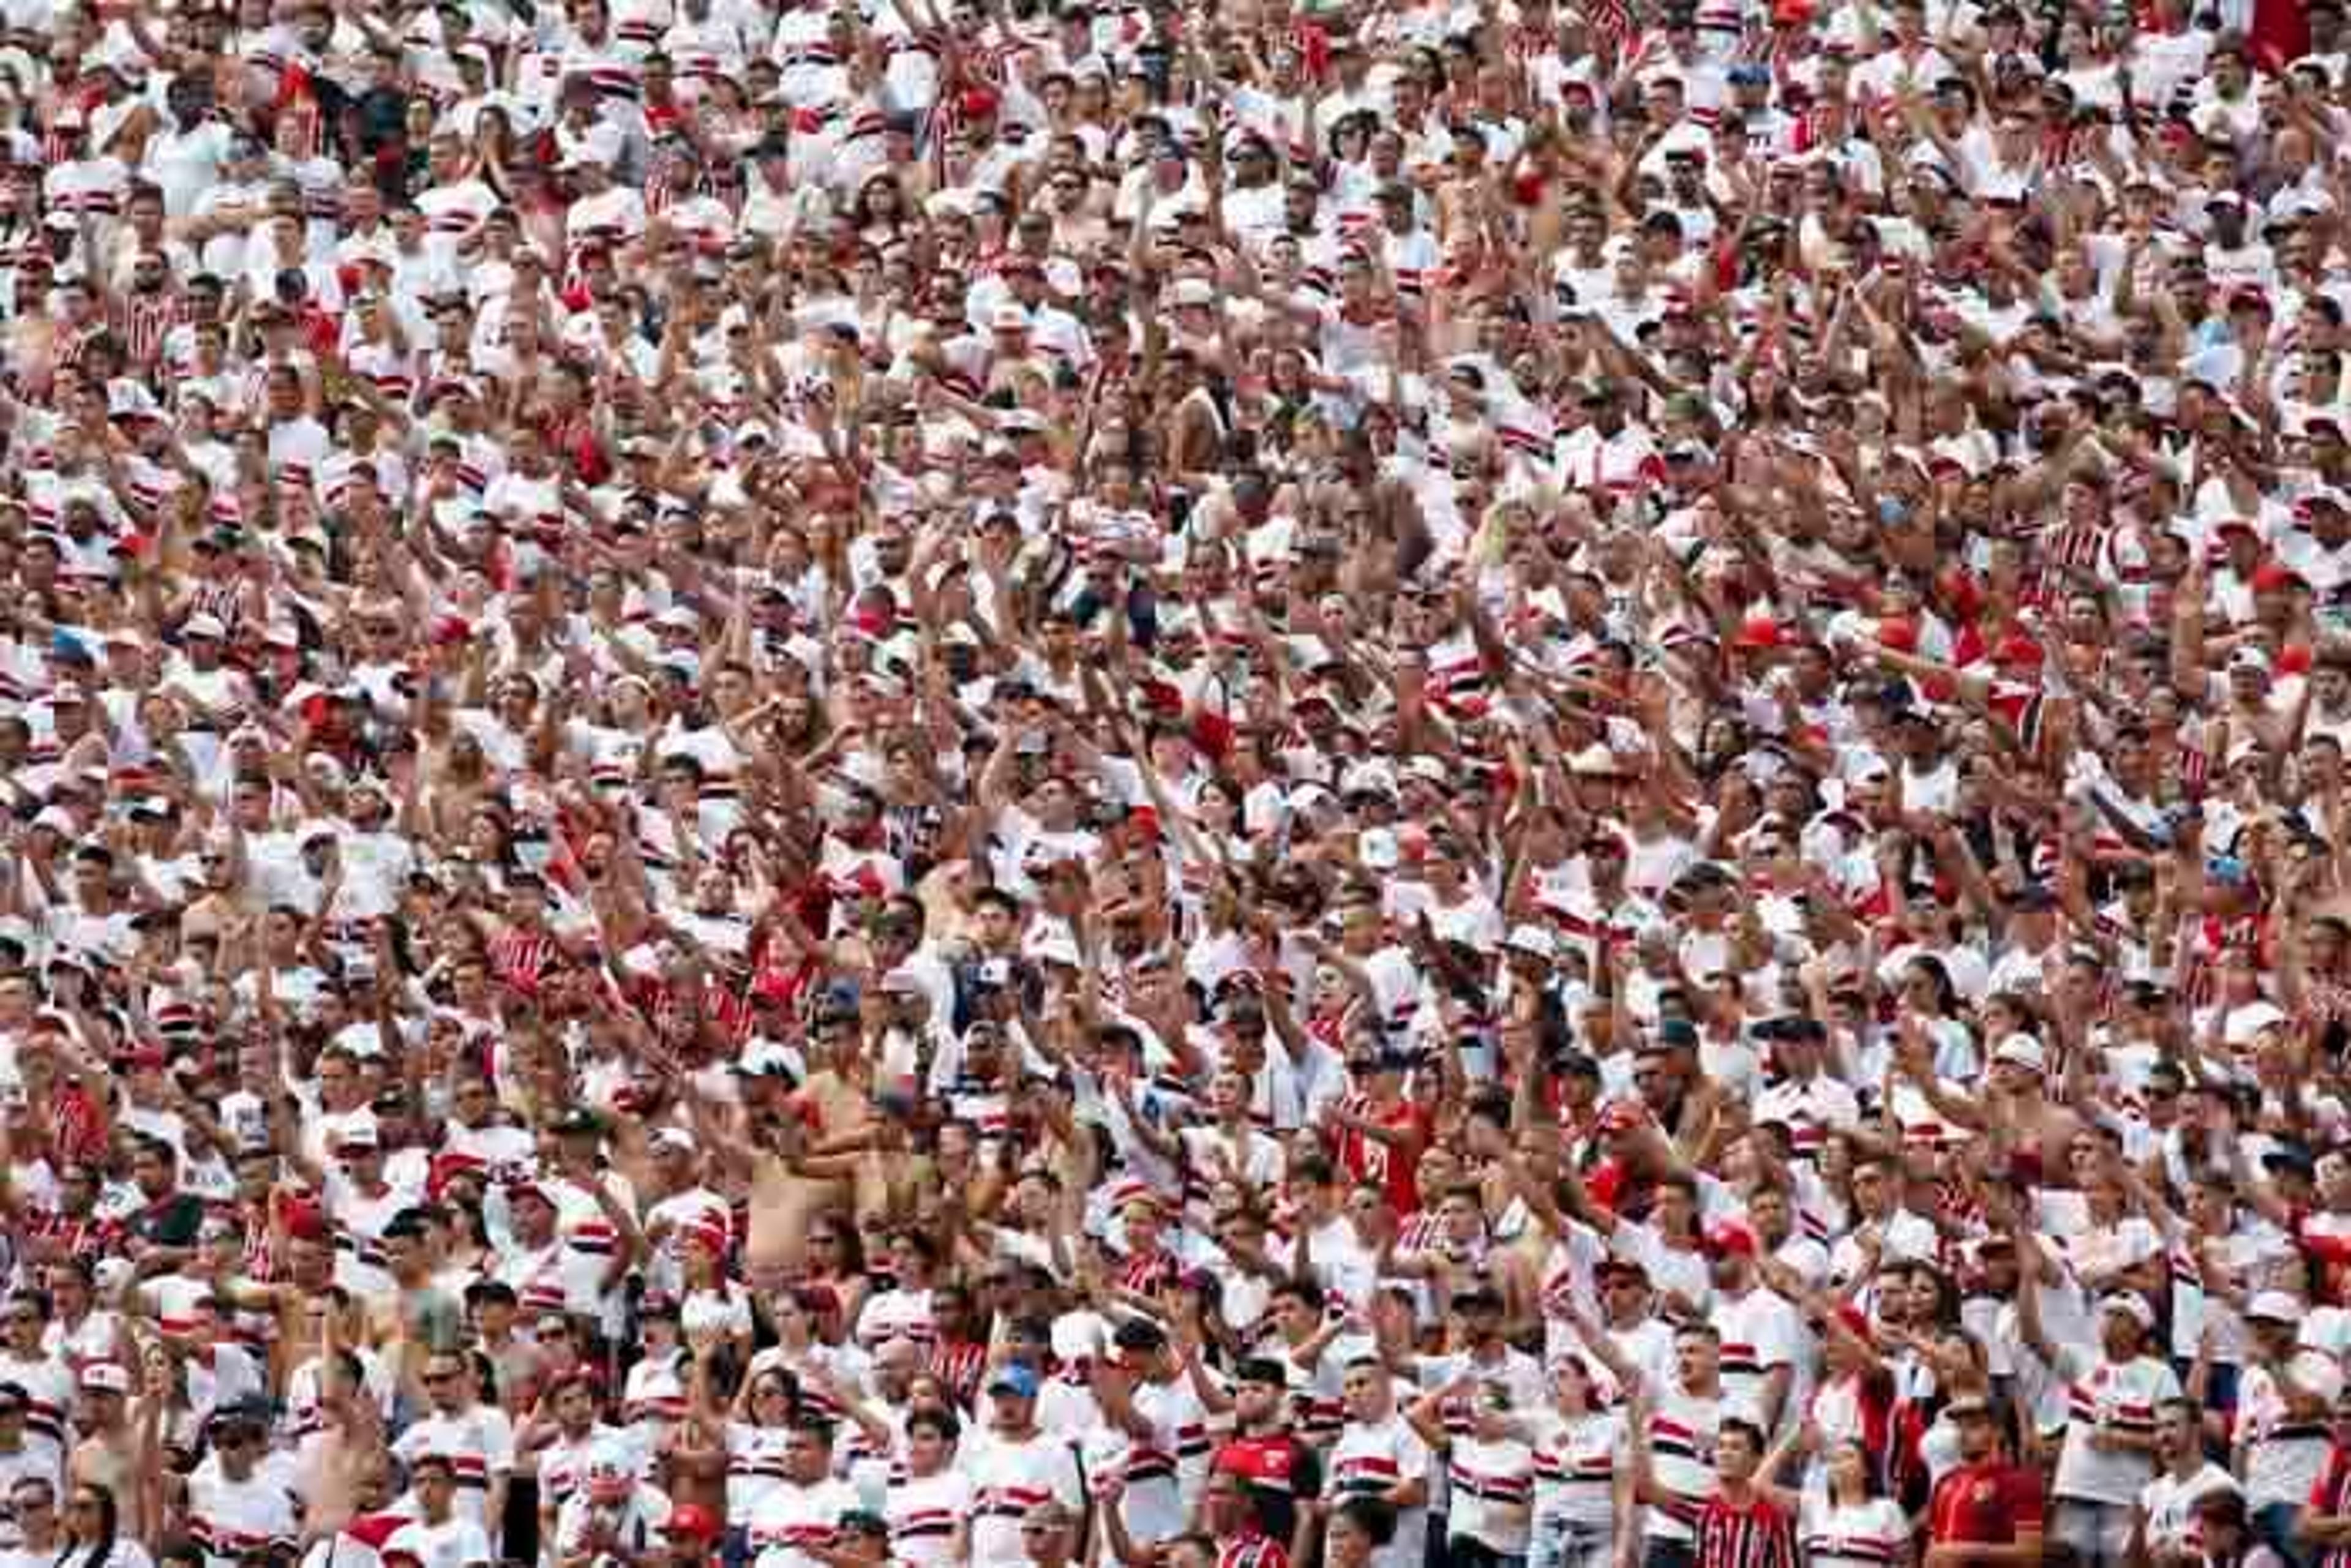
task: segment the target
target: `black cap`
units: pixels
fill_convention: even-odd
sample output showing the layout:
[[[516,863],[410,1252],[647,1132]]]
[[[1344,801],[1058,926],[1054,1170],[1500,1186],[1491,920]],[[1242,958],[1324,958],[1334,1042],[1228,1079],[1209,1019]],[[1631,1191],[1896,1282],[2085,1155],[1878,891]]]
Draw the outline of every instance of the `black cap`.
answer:
[[[1166,1334],[1155,1324],[1138,1320],[1133,1320],[1120,1324],[1113,1333],[1113,1344],[1123,1352],[1148,1353],[1155,1351],[1166,1343]]]
[[[2262,1163],[2265,1168],[2273,1171],[2291,1171],[2306,1177],[2314,1176],[2314,1158],[2306,1147],[2297,1143],[2282,1143],[2262,1155]]]

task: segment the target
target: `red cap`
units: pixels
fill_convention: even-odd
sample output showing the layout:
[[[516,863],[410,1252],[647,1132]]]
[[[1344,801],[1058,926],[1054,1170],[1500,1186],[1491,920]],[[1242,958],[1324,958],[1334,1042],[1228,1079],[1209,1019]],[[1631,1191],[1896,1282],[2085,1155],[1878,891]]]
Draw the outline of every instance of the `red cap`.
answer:
[[[280,1194],[274,1201],[282,1228],[289,1238],[307,1242],[323,1244],[329,1240],[331,1233],[322,1207],[307,1198]]]
[[[2274,559],[2262,563],[2252,575],[2251,585],[2255,591],[2276,591],[2302,584],[2302,579],[2288,568]]]
[[[1782,641],[1782,632],[1776,621],[1767,616],[1751,617],[1743,622],[1734,639],[1734,646],[1751,649],[1777,648]]]
[[[2044,662],[2045,654],[2038,643],[2032,639],[2020,633],[2011,633],[2001,640],[1991,651],[1991,658],[1996,665],[2037,668]]]
[[[1755,1257],[1759,1249],[1758,1240],[1752,1230],[1746,1224],[1733,1220],[1723,1220],[1709,1228],[1706,1234],[1706,1242],[1709,1251],[1719,1254]]]
[[[993,116],[998,110],[1000,101],[998,94],[992,89],[977,86],[966,89],[960,97],[959,107],[965,119],[980,119]]]

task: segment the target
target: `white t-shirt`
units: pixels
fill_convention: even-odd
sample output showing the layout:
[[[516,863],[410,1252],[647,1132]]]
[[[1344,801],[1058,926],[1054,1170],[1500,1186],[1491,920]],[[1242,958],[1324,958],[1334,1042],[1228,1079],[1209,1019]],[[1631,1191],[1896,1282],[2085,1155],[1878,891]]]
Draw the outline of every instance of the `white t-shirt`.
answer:
[[[1741,1413],[1726,1397],[1696,1396],[1676,1385],[1664,1387],[1648,1415],[1648,1439],[1653,1472],[1658,1486],[1678,1500],[1699,1504],[1714,1497],[1719,1484],[1713,1456],[1723,1415]],[[1694,1542],[1694,1531],[1675,1511],[1655,1506],[1647,1512],[1646,1527],[1652,1541]]]
[[[1792,1379],[1782,1415],[1799,1408],[1802,1392],[1792,1376],[1804,1360],[1806,1332],[1797,1309],[1775,1291],[1757,1287],[1738,1301],[1718,1301],[1711,1319],[1720,1336],[1720,1374],[1727,1398],[1761,1407],[1763,1385],[1771,1370],[1781,1367],[1791,1368]]]
[[[494,1556],[486,1532],[478,1525],[455,1514],[438,1526],[417,1520],[400,1527],[385,1542],[385,1550],[402,1549],[415,1552],[422,1568],[472,1568],[493,1562]]]
[[[504,1410],[477,1404],[459,1416],[434,1412],[419,1418],[393,1443],[393,1454],[406,1463],[425,1453],[449,1458],[456,1483],[455,1513],[487,1530],[486,1506],[490,1479],[511,1471],[514,1461],[512,1425]]]
[[[2210,1493],[2237,1490],[2238,1482],[2229,1471],[2209,1461],[2184,1480],[2168,1473],[2158,1474],[2142,1491],[2138,1506],[2145,1518],[2146,1544],[2150,1554],[2158,1560],[2171,1553],[2193,1553],[2201,1551],[2200,1527],[2196,1513],[2197,1502]]]
[[[758,1568],[823,1568],[823,1560],[813,1554],[812,1548],[831,1547],[836,1540],[841,1517],[860,1507],[855,1490],[843,1479],[830,1477],[811,1484],[797,1485],[788,1482],[773,1490],[749,1522],[749,1545],[757,1556]]]
[[[1447,1457],[1448,1540],[1469,1540],[1503,1557],[1522,1556],[1528,1549],[1534,1470],[1534,1451],[1528,1444],[1514,1437],[1490,1442],[1466,1436],[1454,1438]]]
[[[1534,1511],[1537,1519],[1562,1519],[1590,1526],[1607,1526],[1614,1519],[1614,1478],[1619,1467],[1630,1464],[1630,1437],[1621,1412],[1599,1409],[1571,1419],[1553,1411],[1544,1411],[1529,1423],[1533,1434]]]
[[[1813,1492],[1804,1495],[1798,1532],[1810,1568],[1881,1568],[1884,1563],[1901,1561],[1912,1531],[1899,1504],[1890,1498],[1872,1498],[1856,1504],[1834,1504],[1824,1493]]]
[[[956,1460],[972,1485],[970,1562],[977,1568],[1020,1568],[1029,1559],[1019,1538],[1019,1525],[1032,1507],[1055,1499],[1075,1517],[1086,1505],[1074,1456],[1067,1441],[1040,1433],[1016,1442],[992,1432],[965,1438]]]
[[[2101,1355],[2094,1362],[2072,1346],[2061,1346],[2061,1370],[2068,1378],[2068,1416],[2053,1490],[2057,1499],[2123,1505],[2133,1503],[2153,1475],[2153,1458],[2143,1452],[2094,1448],[2091,1437],[2098,1432],[2153,1433],[2158,1406],[2181,1395],[2179,1383],[2169,1365],[2145,1354],[2117,1364]]]
[[[893,1560],[910,1568],[939,1568],[949,1561],[956,1527],[970,1514],[974,1496],[971,1479],[953,1463],[928,1478],[909,1475],[889,1486],[883,1514],[890,1530]]]
[[[1343,1429],[1329,1458],[1329,1494],[1334,1502],[1359,1496],[1384,1497],[1393,1488],[1432,1478],[1432,1457],[1425,1443],[1399,1414],[1393,1413],[1384,1421],[1371,1425],[1349,1421]],[[1374,1552],[1374,1568],[1410,1568],[1420,1560],[1426,1542],[1426,1506],[1399,1511],[1392,1543]]]
[[[2307,1500],[2325,1469],[2330,1447],[2330,1428],[2325,1414],[2299,1419],[2289,1411],[2273,1374],[2262,1365],[2246,1366],[2241,1384],[2236,1432],[2246,1451],[2245,1483],[2249,1505],[2255,1510],[2275,1503],[2301,1504]],[[2333,1406],[2345,1383],[2341,1366],[2334,1358],[2311,1350],[2300,1350],[2292,1356],[2287,1371],[2293,1382]]]

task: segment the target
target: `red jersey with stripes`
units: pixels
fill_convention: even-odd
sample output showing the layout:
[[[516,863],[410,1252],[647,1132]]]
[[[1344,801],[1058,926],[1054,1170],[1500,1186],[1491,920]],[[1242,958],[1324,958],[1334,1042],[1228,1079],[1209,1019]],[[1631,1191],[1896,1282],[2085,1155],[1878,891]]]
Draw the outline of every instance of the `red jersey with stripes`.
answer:
[[[1280,1543],[1263,1534],[1252,1533],[1226,1542],[1219,1549],[1217,1568],[1289,1568],[1290,1561],[1286,1550]]]
[[[1759,1494],[1736,1502],[1718,1496],[1708,1500],[1698,1518],[1696,1539],[1696,1568],[1796,1568],[1794,1525],[1787,1514],[1767,1498]]]
[[[2351,1452],[2339,1446],[2331,1450],[2322,1473],[2306,1500],[2308,1508],[2320,1517],[2339,1517],[2351,1512]],[[2351,1543],[2331,1546],[2318,1560],[2318,1568],[2351,1568]]]

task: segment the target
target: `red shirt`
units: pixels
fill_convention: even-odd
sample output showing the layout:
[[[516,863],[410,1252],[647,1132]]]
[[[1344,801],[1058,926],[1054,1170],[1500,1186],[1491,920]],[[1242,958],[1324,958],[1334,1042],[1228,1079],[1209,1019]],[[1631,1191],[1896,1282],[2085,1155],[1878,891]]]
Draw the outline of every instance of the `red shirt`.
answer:
[[[1945,1475],[1933,1491],[1929,1512],[1929,1536],[1934,1543],[1961,1542],[2011,1545],[2020,1532],[2039,1532],[2043,1527],[2044,1508],[2041,1480],[2032,1472],[1995,1459],[1959,1468]]]
[[[1698,1568],[1794,1568],[1797,1559],[1792,1524],[1788,1515],[1760,1493],[1739,1504],[1718,1496],[1708,1500],[1698,1522],[1696,1553]]]
[[[1430,1130],[1426,1113],[1412,1101],[1401,1101],[1383,1113],[1373,1106],[1364,1095],[1349,1095],[1344,1106],[1348,1113],[1368,1123],[1406,1133],[1406,1141],[1393,1145],[1348,1127],[1337,1139],[1340,1165],[1354,1181],[1379,1183],[1393,1211],[1401,1216],[1412,1214],[1421,1207],[1416,1176],[1422,1151],[1426,1147]]]
[[[2351,1452],[2339,1446],[2331,1448],[2325,1469],[2307,1500],[2309,1508],[2319,1516],[2338,1516],[2351,1511]],[[2318,1560],[2322,1568],[2343,1568],[2351,1562],[2351,1549],[2338,1546],[2328,1549]]]

